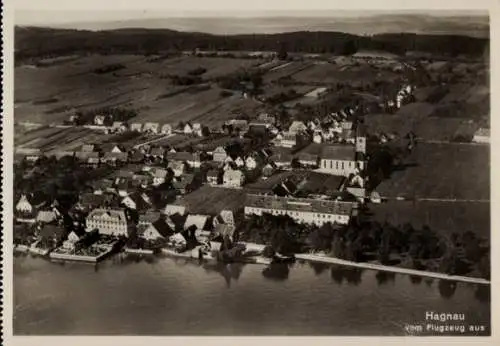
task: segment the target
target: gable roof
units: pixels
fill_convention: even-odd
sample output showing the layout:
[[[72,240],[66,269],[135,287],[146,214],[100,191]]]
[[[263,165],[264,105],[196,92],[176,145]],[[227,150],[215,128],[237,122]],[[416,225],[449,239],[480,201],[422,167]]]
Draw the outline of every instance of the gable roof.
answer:
[[[189,214],[187,218],[184,225],[184,229],[186,229],[193,225],[197,228],[195,229],[201,230],[205,229],[207,224],[210,218],[206,215],[193,214]]]
[[[160,147],[157,147],[152,149],[151,150],[149,154],[149,155],[154,156],[164,156],[165,153],[165,149]]]
[[[161,216],[161,213],[156,211],[147,211],[144,213],[139,214],[139,223],[153,223],[157,221]]]
[[[328,145],[323,147],[321,154],[321,159],[338,160],[355,160],[355,147],[350,145]]]
[[[47,210],[43,211],[39,211],[37,215],[36,220],[37,222],[48,223],[52,222],[52,221],[56,220],[57,216],[55,212],[52,210]]]
[[[82,145],[81,151],[84,152],[91,152],[95,151],[95,145],[89,144],[85,145]]]
[[[174,179],[172,183],[173,187],[176,189],[183,189],[193,182],[194,178],[194,174],[187,173],[182,176],[180,180],[178,179]]]

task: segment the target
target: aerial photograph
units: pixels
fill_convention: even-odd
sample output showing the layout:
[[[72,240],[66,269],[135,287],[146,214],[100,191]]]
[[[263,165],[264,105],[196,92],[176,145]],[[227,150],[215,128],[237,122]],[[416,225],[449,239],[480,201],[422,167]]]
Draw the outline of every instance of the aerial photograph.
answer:
[[[489,12],[455,11],[341,11],[241,13],[238,17],[223,13],[104,12],[16,11],[14,37],[13,245],[13,335],[271,336],[491,336],[490,221],[490,22]]]

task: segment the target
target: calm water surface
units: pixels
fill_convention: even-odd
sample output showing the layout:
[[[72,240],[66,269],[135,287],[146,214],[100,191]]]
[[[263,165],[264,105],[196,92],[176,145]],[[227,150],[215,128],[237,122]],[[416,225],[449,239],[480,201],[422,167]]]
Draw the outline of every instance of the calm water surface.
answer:
[[[289,268],[285,265],[266,266],[235,264],[229,265],[209,264],[166,258],[137,258],[116,256],[96,266],[73,263],[59,264],[21,254],[14,259],[14,333],[20,335],[57,335],[68,334],[119,335],[405,335],[405,324],[424,323],[426,311],[463,313],[466,317],[466,325],[484,325],[488,335],[490,315],[489,287],[469,284],[454,284],[399,275],[390,275],[367,270],[363,271],[342,267],[297,263]]]

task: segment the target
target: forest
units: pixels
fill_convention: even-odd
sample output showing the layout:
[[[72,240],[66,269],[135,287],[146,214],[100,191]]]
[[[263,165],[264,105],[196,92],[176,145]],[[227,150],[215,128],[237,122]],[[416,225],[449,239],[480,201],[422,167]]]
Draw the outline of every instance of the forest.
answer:
[[[278,34],[214,35],[204,33],[182,32],[165,29],[124,29],[104,31],[93,31],[28,27],[15,27],[15,59],[17,64],[30,59],[47,58],[77,54],[140,54],[151,55],[179,51],[203,50],[232,51],[276,51],[280,57],[285,52],[330,53],[340,55],[350,55],[362,50],[378,50],[402,55],[408,52],[417,52],[452,57],[464,56],[471,57],[482,57],[489,53],[489,39],[455,35],[426,35],[406,33],[398,34],[382,34],[370,36],[360,36],[337,32],[308,32],[304,31]]]

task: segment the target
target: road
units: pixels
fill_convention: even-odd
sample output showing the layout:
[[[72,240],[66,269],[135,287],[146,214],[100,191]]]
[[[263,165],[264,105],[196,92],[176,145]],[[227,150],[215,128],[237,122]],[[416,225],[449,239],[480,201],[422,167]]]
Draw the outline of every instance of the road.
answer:
[[[442,198],[414,198],[396,197],[382,196],[382,198],[388,200],[409,201],[413,201],[418,202],[422,201],[441,202],[463,203],[490,203],[490,199],[464,199]]]

